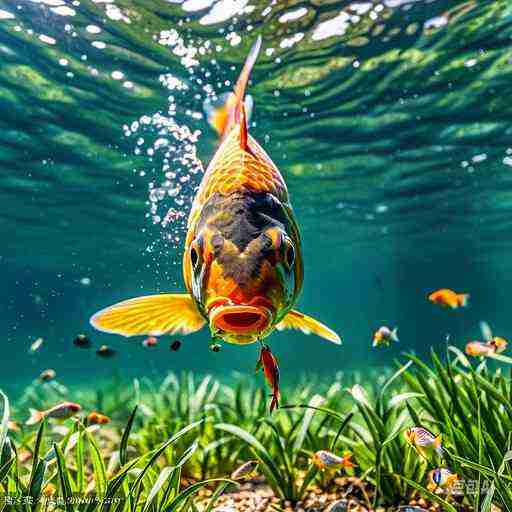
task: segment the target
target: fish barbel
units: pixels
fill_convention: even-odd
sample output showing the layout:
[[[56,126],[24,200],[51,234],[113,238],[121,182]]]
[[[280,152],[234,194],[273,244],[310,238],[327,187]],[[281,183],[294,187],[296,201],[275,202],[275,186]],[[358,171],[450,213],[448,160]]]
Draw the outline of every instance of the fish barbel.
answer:
[[[220,144],[204,175],[194,200],[188,221],[183,260],[183,277],[188,293],[151,295],[127,300],[105,309],[94,315],[91,320],[92,325],[101,331],[129,336],[139,335],[188,334],[209,326],[212,338],[236,344],[252,343],[264,338],[276,329],[297,329],[307,334],[313,333],[338,344],[342,342],[336,333],[316,320],[293,309],[302,287],[303,267],[299,229],[290,204],[287,188],[281,173],[264,150],[248,132],[247,105],[244,93],[261,46],[261,36],[251,49],[234,89],[221,109],[210,113],[210,120],[220,136]]]

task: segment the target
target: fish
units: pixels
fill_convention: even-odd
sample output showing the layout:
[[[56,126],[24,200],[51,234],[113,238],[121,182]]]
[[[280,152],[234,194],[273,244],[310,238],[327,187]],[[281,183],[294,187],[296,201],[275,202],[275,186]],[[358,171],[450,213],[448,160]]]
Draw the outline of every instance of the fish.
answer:
[[[486,345],[490,348],[493,353],[499,354],[506,350],[508,346],[508,341],[504,338],[498,336],[494,336],[491,328],[488,323],[484,321],[480,321],[479,323],[482,336],[486,342]]]
[[[416,449],[423,458],[428,459],[428,457],[434,450],[438,455],[442,455],[444,448],[442,445],[442,435],[440,434],[436,436],[424,427],[414,426],[416,427],[409,428],[405,430],[404,435],[408,443]]]
[[[221,349],[222,348],[220,344],[216,343],[210,345],[210,349],[214,352],[219,352]]]
[[[56,378],[56,371],[53,369],[47,369],[42,372],[41,373],[39,377],[40,381],[44,382],[48,382]]]
[[[270,406],[270,412],[279,407],[280,392],[279,385],[280,374],[277,360],[272,353],[268,345],[262,345],[259,358],[256,367],[256,372],[262,369],[268,384],[272,390]]]
[[[62,420],[68,419],[75,415],[81,410],[81,406],[79,404],[72,402],[63,402],[45,411],[39,411],[34,409],[30,409],[30,416],[25,425],[32,425],[36,424],[40,422],[46,418],[50,418]]]
[[[251,460],[246,462],[233,471],[231,475],[231,479],[235,480],[246,479],[252,477],[256,472],[259,462],[258,460]]]
[[[91,342],[89,338],[84,334],[80,334],[74,339],[73,344],[77,347],[86,349],[91,347]]]
[[[391,330],[388,326],[382,326],[374,333],[373,340],[373,347],[377,347],[382,345],[389,346],[392,341],[397,342],[399,341],[397,333],[397,327]]]
[[[488,344],[481,341],[475,340],[476,341],[471,341],[466,344],[465,351],[467,355],[474,357],[482,357],[487,356],[493,352],[493,348],[488,345]]]
[[[40,349],[43,344],[44,341],[42,337],[39,337],[32,343],[29,350],[31,353],[35,353],[36,352]]]
[[[180,349],[182,342],[178,340],[174,340],[170,345],[170,350],[173,351],[177,351]]]
[[[506,349],[508,345],[508,341],[502,337],[494,336],[487,344],[492,348],[494,352],[499,354],[506,350]]]
[[[248,56],[232,93],[226,98],[225,114],[210,112],[210,119],[220,138],[220,144],[204,174],[194,199],[188,219],[182,267],[186,293],[165,293],[128,299],[103,309],[92,316],[89,323],[99,331],[118,334],[127,337],[139,335],[189,334],[208,327],[212,340],[219,339],[232,344],[248,344],[261,341],[276,330],[292,329],[319,336],[340,345],[341,337],[319,321],[294,309],[303,285],[303,261],[299,228],[290,201],[286,185],[280,172],[265,151],[249,133],[246,98],[246,87],[263,41],[259,36]]]
[[[102,345],[96,352],[96,353],[99,357],[106,358],[110,358],[114,357],[117,353],[115,350],[110,347],[106,345]]]
[[[21,429],[19,423],[15,421],[9,420],[7,424],[8,428],[8,430],[15,432],[19,432]]]
[[[339,469],[343,468],[347,469],[356,467],[352,460],[352,453],[346,453],[342,456],[339,456],[329,451],[325,450],[319,450],[313,454],[312,458],[312,462],[317,468],[321,470],[330,469]]]
[[[42,494],[45,498],[49,498],[55,495],[57,491],[57,487],[53,484],[51,483],[47,483],[42,490]]]
[[[150,347],[154,347],[158,345],[158,340],[157,338],[153,336],[149,336],[149,337],[145,339],[142,343],[143,346],[147,348]]]
[[[450,489],[459,479],[458,475],[454,473],[450,470],[446,468],[436,468],[429,472],[428,479],[427,490],[434,491],[438,489]]]
[[[92,411],[87,417],[87,424],[90,425],[104,425],[110,423],[110,418],[107,416],[102,414],[95,411]]]
[[[467,307],[469,300],[470,295],[466,293],[458,293],[450,289],[440,289],[433,292],[427,297],[430,301],[436,304],[453,309],[457,309],[461,307]]]

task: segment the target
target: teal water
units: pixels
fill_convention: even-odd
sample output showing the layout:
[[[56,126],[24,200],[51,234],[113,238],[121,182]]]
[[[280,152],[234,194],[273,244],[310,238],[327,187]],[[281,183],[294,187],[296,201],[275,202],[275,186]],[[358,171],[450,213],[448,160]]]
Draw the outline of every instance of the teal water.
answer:
[[[89,316],[102,307],[132,296],[183,289],[180,264],[186,214],[202,173],[217,143],[201,112],[204,99],[229,90],[252,43],[260,33],[265,43],[249,90],[255,101],[252,130],[285,176],[303,236],[306,278],[299,308],[335,328],[345,340],[341,348],[300,333],[277,333],[269,340],[280,361],[284,382],[308,371],[329,376],[340,370],[387,366],[406,349],[425,354],[432,346],[443,348],[447,336],[459,347],[479,335],[478,321],[485,320],[505,338],[512,328],[508,306],[511,283],[512,142],[510,90],[512,63],[512,5],[507,1],[385,0],[381,2],[204,0],[0,1],[0,245],[2,368],[0,387],[21,388],[48,366],[69,382],[95,383],[115,373],[129,377],[186,369],[229,375],[232,371],[253,372],[257,347],[226,346],[217,355],[209,351],[207,331],[184,338],[180,352],[169,352],[167,339],[156,350],[143,349],[140,338],[129,340],[93,332],[88,323]],[[457,311],[440,310],[426,301],[427,294],[441,286],[471,293],[471,308]],[[88,332],[96,347],[106,342],[119,352],[112,360],[99,360],[92,351],[76,350],[71,341],[80,332]],[[371,349],[371,334],[382,324],[399,327],[400,343],[383,350]],[[45,343],[35,355],[28,354],[30,343],[41,336]]]

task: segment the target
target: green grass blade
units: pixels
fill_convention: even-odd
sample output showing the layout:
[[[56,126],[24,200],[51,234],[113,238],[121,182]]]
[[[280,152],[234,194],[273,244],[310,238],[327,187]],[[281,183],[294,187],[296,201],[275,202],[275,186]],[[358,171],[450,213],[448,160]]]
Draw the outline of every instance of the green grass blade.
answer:
[[[214,506],[219,498],[225,490],[230,484],[230,482],[221,482],[217,487],[210,499],[207,506],[204,510],[204,512],[212,512]]]
[[[54,443],[53,447],[55,455],[57,462],[58,471],[61,487],[62,496],[64,499],[64,504],[66,512],[73,512],[73,506],[71,502],[72,498],[72,487],[71,478],[68,470],[66,466],[64,457],[58,445]]]
[[[31,474],[30,473],[29,484],[28,486],[30,490],[33,486],[34,479],[39,465],[39,458],[40,460],[39,454],[42,440],[45,427],[45,420],[43,419],[40,424],[37,434],[33,452]],[[35,500],[37,496],[30,494]]]
[[[107,483],[106,472],[104,463],[98,446],[94,437],[91,433],[86,430],[87,439],[88,441],[89,453],[91,457],[93,467],[94,483],[95,481],[96,494],[103,497],[105,494]]]
[[[2,397],[3,407],[3,413],[2,420],[0,424],[0,454],[3,454],[3,450],[5,442],[7,437],[8,431],[8,423],[10,415],[10,407],[8,397],[0,390],[0,396]]]
[[[165,510],[174,512],[180,504],[196,493],[202,488],[209,483],[214,482],[225,482],[237,485],[237,482],[229,479],[221,478],[215,478],[202,481],[191,485],[172,500],[170,504],[166,508]]]
[[[127,461],[127,446],[129,437],[134,420],[137,410],[138,406],[135,406],[128,420],[126,427],[125,427],[121,441],[120,448],[119,453],[120,451],[120,461],[121,467],[125,465]]]
[[[147,512],[150,508],[153,502],[157,497],[164,484],[166,483],[170,475],[175,468],[168,466],[163,468],[155,482],[149,492],[145,503],[143,509],[142,507],[142,512]]]

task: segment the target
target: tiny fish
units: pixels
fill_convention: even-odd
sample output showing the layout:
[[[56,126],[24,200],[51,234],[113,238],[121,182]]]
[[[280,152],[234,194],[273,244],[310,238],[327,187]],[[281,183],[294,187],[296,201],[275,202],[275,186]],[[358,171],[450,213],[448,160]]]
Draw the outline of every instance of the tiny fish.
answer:
[[[18,459],[21,464],[23,464],[31,459],[33,455],[29,450],[20,450],[18,453]]]
[[[429,481],[427,487],[430,491],[434,491],[437,489],[448,489],[452,488],[459,479],[457,474],[453,473],[447,468],[437,468],[429,472],[428,477]]]
[[[312,462],[321,470],[330,469],[351,468],[355,467],[352,461],[352,454],[347,453],[340,457],[329,451],[325,450],[319,450],[313,454],[312,458]]]
[[[42,337],[39,337],[41,338],[37,338],[31,345],[30,348],[30,352],[33,353],[37,352],[41,347],[42,346],[44,341]]]
[[[448,289],[440,289],[428,295],[428,299],[432,302],[439,305],[453,309],[456,309],[460,307],[467,307],[469,299],[469,294],[465,293],[458,293],[452,290]]]
[[[422,427],[412,427],[405,431],[404,435],[408,443],[416,449],[421,456],[428,459],[428,454],[432,451],[437,451],[435,452],[441,455],[444,449],[442,446],[442,438],[441,434],[436,436],[428,430]]]
[[[508,341],[502,337],[494,336],[488,343],[488,344],[495,352],[499,354],[506,350],[506,349],[508,345]]]
[[[89,338],[84,334],[80,334],[74,339],[73,343],[76,347],[80,348],[84,348],[86,349],[91,347],[91,343]]]
[[[142,343],[144,347],[154,347],[158,345],[158,338],[154,337],[155,336],[151,336],[147,338],[142,342]]]
[[[465,351],[467,355],[474,357],[483,357],[488,355],[493,352],[493,349],[486,343],[479,341],[471,341],[466,344]]]
[[[278,402],[280,397],[279,382],[280,375],[277,360],[272,353],[268,345],[262,345],[259,359],[256,366],[256,371],[263,369],[264,374],[267,381],[272,390],[270,408],[270,412],[271,412],[278,407]]]
[[[221,345],[219,344],[212,344],[208,347],[214,352],[219,352],[221,349]]]
[[[54,496],[57,491],[57,489],[55,485],[51,483],[48,483],[42,490],[42,494],[47,498]]]
[[[170,350],[173,351],[178,351],[180,348],[182,344],[181,341],[177,340],[174,340],[170,345]]]
[[[26,421],[25,425],[33,425],[38,423],[45,418],[52,418],[56,419],[63,420],[70,418],[74,415],[81,410],[81,405],[71,402],[63,402],[45,411],[41,411],[30,409],[30,418]]]
[[[251,460],[246,462],[233,471],[231,475],[231,479],[236,480],[249,478],[253,476],[256,472],[256,470],[259,464],[259,460]]]
[[[382,326],[374,333],[373,340],[373,347],[377,347],[382,345],[389,346],[393,341],[398,342],[399,340],[397,334],[397,327],[391,330],[388,326]]]
[[[113,349],[106,345],[102,345],[96,352],[96,353],[99,357],[106,358],[111,358],[115,356],[117,352]]]
[[[111,419],[107,416],[102,414],[95,411],[92,411],[87,417],[87,424],[90,425],[104,425],[109,423]]]
[[[40,373],[39,379],[43,382],[48,382],[56,378],[56,371],[52,369],[47,369]]]
[[[19,432],[21,429],[19,424],[15,421],[13,421],[9,420],[7,426],[8,426],[8,430],[10,430],[14,432]]]

